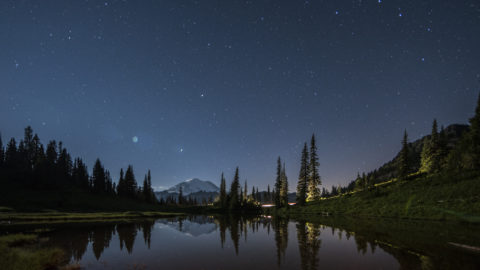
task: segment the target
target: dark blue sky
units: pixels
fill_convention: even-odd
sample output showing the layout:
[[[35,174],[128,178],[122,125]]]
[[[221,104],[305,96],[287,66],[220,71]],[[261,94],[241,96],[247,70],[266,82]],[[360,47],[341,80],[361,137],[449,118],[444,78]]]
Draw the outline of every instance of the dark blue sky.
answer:
[[[479,91],[480,67],[480,3],[476,1],[392,1],[388,0],[326,1],[6,1],[0,1],[0,131],[4,141],[11,137],[21,138],[24,126],[31,125],[45,145],[50,139],[62,140],[72,155],[83,157],[91,169],[95,158],[99,157],[117,181],[119,168],[132,164],[139,180],[150,167],[154,186],[170,186],[188,178],[196,177],[218,183],[222,170],[231,181],[234,166],[240,166],[241,178],[263,189],[274,182],[276,157],[280,155],[285,160],[291,191],[296,186],[301,148],[313,132],[317,135],[321,179],[326,186],[345,184],[356,176],[357,171],[369,171],[391,159],[399,151],[403,128],[407,129],[412,140],[429,133],[433,117],[441,124],[465,123],[472,114]]]

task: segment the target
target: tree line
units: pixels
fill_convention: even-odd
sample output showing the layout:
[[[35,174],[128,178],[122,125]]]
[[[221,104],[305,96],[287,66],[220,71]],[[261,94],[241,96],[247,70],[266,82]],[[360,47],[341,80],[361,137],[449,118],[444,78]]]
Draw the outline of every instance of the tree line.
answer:
[[[3,187],[36,190],[81,190],[96,194],[111,195],[143,201],[154,204],[156,200],[151,183],[150,169],[144,177],[143,185],[139,186],[135,178],[133,168],[130,164],[124,173],[123,169],[120,170],[120,177],[117,182],[113,181],[110,173],[97,157],[90,175],[86,165],[80,157],[73,160],[63,143],[52,140],[45,147],[40,141],[38,135],[33,133],[33,129],[29,126],[24,129],[24,138],[17,144],[15,138],[11,138],[4,149],[0,135],[0,182]]]
[[[470,124],[467,131],[463,133],[458,141],[454,144],[450,143],[445,130],[442,125],[439,131],[437,120],[432,120],[432,126],[431,133],[423,139],[423,143],[420,154],[420,160],[415,160],[412,151],[412,144],[409,142],[407,130],[404,131],[401,143],[402,146],[398,156],[393,163],[394,169],[392,179],[396,179],[402,181],[412,180],[421,176],[435,174],[453,174],[464,171],[476,171],[480,170],[480,96],[479,94],[474,116],[468,120]],[[367,174],[363,173],[358,173],[356,179],[351,181],[347,186],[332,186],[331,191],[322,190],[322,197],[329,197],[353,191],[368,190],[373,189],[375,185],[385,181],[379,176],[383,173],[379,170],[375,170]],[[299,187],[304,178],[305,172],[301,173],[299,179]],[[302,155],[302,168],[305,170],[303,154]]]
[[[254,210],[258,209],[258,199],[259,197],[258,188],[252,187],[252,192],[249,196],[248,191],[247,181],[245,180],[243,189],[240,183],[239,169],[237,166],[235,172],[233,179],[231,183],[229,192],[227,192],[227,187],[225,178],[224,173],[221,174],[220,189],[219,196],[215,200],[214,205],[224,210]]]

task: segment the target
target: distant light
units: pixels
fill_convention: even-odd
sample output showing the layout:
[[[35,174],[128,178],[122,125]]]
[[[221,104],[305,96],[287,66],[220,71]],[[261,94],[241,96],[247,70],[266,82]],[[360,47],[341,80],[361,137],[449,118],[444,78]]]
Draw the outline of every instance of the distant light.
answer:
[[[403,14],[401,13],[398,14],[399,17],[403,17]]]
[[[269,208],[267,207],[272,207],[275,205],[271,204],[263,204],[262,207]]]
[[[336,12],[335,10],[335,14],[338,15],[339,13],[338,9]]]
[[[421,61],[424,62],[425,62],[425,58],[421,58]]]
[[[182,147],[180,150],[181,154],[184,150]]]
[[[133,143],[137,143],[138,142],[138,138],[139,137],[136,136],[132,137],[132,141]]]

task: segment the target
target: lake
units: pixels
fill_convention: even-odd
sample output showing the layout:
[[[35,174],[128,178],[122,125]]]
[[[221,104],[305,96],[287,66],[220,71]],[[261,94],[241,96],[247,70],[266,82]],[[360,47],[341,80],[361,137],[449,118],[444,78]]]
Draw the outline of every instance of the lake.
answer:
[[[78,264],[86,269],[289,269],[480,269],[480,253],[477,248],[480,242],[480,229],[478,225],[456,224],[437,222],[386,220],[378,219],[364,220],[324,217],[292,220],[262,216],[247,217],[243,216],[190,216],[170,218],[130,220],[105,222],[4,226],[0,228],[1,234],[17,232],[40,232],[40,236],[46,239],[42,245],[62,248],[67,255],[66,260],[73,264]]]

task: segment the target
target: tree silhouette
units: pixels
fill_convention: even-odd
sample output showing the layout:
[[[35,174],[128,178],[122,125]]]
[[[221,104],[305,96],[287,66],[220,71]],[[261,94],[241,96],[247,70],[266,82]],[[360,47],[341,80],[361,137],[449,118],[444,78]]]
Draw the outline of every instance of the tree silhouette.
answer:
[[[400,157],[398,165],[398,173],[399,179],[405,180],[407,178],[409,171],[409,158],[408,139],[408,135],[406,130],[405,129],[402,144],[402,148],[400,153]]]
[[[320,197],[320,191],[319,187],[321,184],[320,176],[318,172],[319,163],[318,160],[316,143],[314,134],[313,136],[312,134],[310,149],[310,164],[309,162],[310,170],[310,177],[308,181],[308,188],[307,201],[311,201],[318,200]]]
[[[297,193],[296,199],[298,204],[300,205],[304,205],[306,201],[308,183],[308,179],[310,174],[309,165],[309,156],[307,144],[306,142],[302,151],[301,162],[300,170],[297,187]]]
[[[282,206],[281,201],[280,191],[282,187],[282,166],[281,159],[282,158],[278,157],[277,162],[276,179],[274,187],[275,193],[274,199],[275,205],[276,207],[280,207]]]
[[[434,119],[432,126],[432,131],[430,137],[425,139],[421,154],[421,164],[420,171],[428,173],[434,172],[438,172],[441,168],[441,144],[440,137],[438,133],[437,121]]]
[[[97,158],[94,165],[92,175],[93,190],[97,193],[101,193],[105,192],[106,181],[106,177],[104,168],[99,159]]]
[[[219,200],[221,208],[226,208],[227,206],[227,198],[226,185],[226,181],[225,179],[224,174],[222,171],[221,178],[220,189]]]
[[[235,175],[233,181],[232,180],[229,196],[229,205],[230,209],[235,209],[239,208],[240,204],[239,192],[240,188],[239,177],[239,169],[240,168],[236,167]]]
[[[125,173],[125,192],[127,197],[134,198],[136,197],[137,189],[137,182],[136,182],[133,170],[133,166],[129,165]]]

